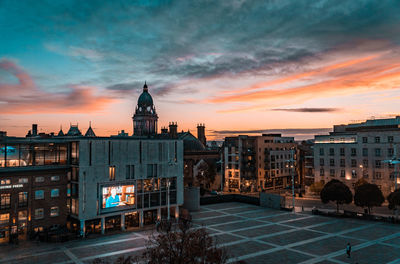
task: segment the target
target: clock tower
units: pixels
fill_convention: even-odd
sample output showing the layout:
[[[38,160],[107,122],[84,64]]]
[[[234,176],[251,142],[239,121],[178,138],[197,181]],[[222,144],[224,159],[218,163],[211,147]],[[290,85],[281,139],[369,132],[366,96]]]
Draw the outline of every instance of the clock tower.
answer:
[[[146,82],[143,87],[143,91],[139,98],[133,117],[133,127],[134,135],[141,136],[146,136],[153,135],[157,134],[157,128],[158,116],[155,108],[153,104],[153,100],[151,95],[149,94],[148,89]]]

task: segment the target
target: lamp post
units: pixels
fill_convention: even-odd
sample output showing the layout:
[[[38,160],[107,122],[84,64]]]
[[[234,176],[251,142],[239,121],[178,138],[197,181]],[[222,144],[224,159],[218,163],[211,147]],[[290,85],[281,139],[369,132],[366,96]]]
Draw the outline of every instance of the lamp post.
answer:
[[[397,189],[397,182],[398,168],[397,164],[399,164],[400,163],[400,159],[397,157],[397,153],[396,148],[397,148],[397,144],[395,144],[393,153],[394,155],[392,159],[388,160],[384,160],[383,162],[392,164],[393,166],[394,164],[394,170],[395,188],[395,192]],[[394,209],[395,213],[396,219],[398,218],[398,209],[396,208]]]
[[[167,219],[169,223],[170,220],[170,184],[171,184],[169,179],[167,179]]]
[[[291,173],[292,189],[292,201],[293,213],[295,213],[295,199],[294,180],[294,172],[293,174],[294,166],[294,151],[292,148],[290,152],[291,157],[288,161],[287,159],[286,162],[289,162],[289,166],[288,164]]]

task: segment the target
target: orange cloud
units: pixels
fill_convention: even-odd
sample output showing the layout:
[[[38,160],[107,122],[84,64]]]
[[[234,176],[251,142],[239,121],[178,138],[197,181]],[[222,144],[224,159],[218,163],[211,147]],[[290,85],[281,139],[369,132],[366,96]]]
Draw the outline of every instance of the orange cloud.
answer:
[[[14,63],[8,60],[3,59],[0,63],[0,70],[4,71],[16,77],[18,83],[12,84],[0,82],[0,94],[2,95],[0,99],[0,111],[4,114],[22,114],[45,113],[71,113],[94,112],[100,110],[110,103],[115,100],[105,96],[99,96],[95,94],[95,87],[70,85],[70,92],[66,93],[50,93],[38,89],[30,75]]]
[[[252,102],[263,101],[262,106],[261,104],[245,107],[220,111],[225,113],[234,112],[239,112],[266,108],[265,103],[269,105],[275,105],[298,103],[311,99],[331,96],[346,95],[350,95],[358,93],[385,90],[398,89],[400,85],[400,64],[396,64],[386,67],[383,63],[365,71],[357,71],[354,73],[345,75],[331,80],[323,81],[313,84],[286,89],[266,90],[238,95],[225,98],[219,102],[228,102],[237,101]]]

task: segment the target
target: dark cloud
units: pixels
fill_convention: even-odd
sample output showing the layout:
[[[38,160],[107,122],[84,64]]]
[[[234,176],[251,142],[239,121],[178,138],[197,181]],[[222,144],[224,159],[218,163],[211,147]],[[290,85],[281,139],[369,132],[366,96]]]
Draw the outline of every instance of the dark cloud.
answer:
[[[214,134],[252,134],[271,133],[280,133],[301,134],[314,134],[331,132],[333,128],[295,128],[293,129],[270,129],[250,130],[212,130],[210,131]]]
[[[297,140],[311,139],[316,135],[327,134],[332,131],[332,128],[295,128],[291,129],[271,129],[249,130],[210,130],[210,134],[218,138],[222,138],[227,136],[248,135],[257,135],[273,133],[276,134],[281,134],[284,136],[288,136],[293,137]]]
[[[8,32],[33,33],[44,35],[43,40],[49,43],[67,43],[70,54],[83,60],[87,60],[104,70],[99,78],[107,89],[119,91],[136,90],[130,84],[135,82],[126,78],[128,73],[135,73],[135,80],[148,77],[163,80],[163,84],[157,88],[160,95],[174,92],[170,85],[182,78],[192,79],[248,72],[273,75],[290,72],[305,66],[310,59],[318,59],[319,54],[336,48],[340,45],[361,39],[384,39],[396,44],[400,43],[400,29],[398,25],[400,21],[400,4],[396,1],[357,0],[351,1],[300,0],[260,1],[256,0],[242,1],[98,1],[87,2],[75,0],[60,5],[50,1],[31,2],[28,9],[22,1],[0,1],[0,23],[6,36]],[[17,15],[3,19],[1,11]],[[128,80],[119,84],[118,80]]]
[[[338,108],[292,108],[290,109],[271,109],[271,111],[278,111],[295,112],[313,113],[324,113],[337,112],[342,110]]]

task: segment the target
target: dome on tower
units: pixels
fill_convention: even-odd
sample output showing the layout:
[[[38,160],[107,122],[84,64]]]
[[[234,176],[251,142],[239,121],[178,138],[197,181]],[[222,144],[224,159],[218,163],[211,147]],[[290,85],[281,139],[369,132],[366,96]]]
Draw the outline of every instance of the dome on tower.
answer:
[[[148,92],[148,88],[146,83],[145,82],[143,89],[143,91],[138,100],[138,106],[146,107],[147,106],[151,106],[153,105],[153,101],[152,97]]]

